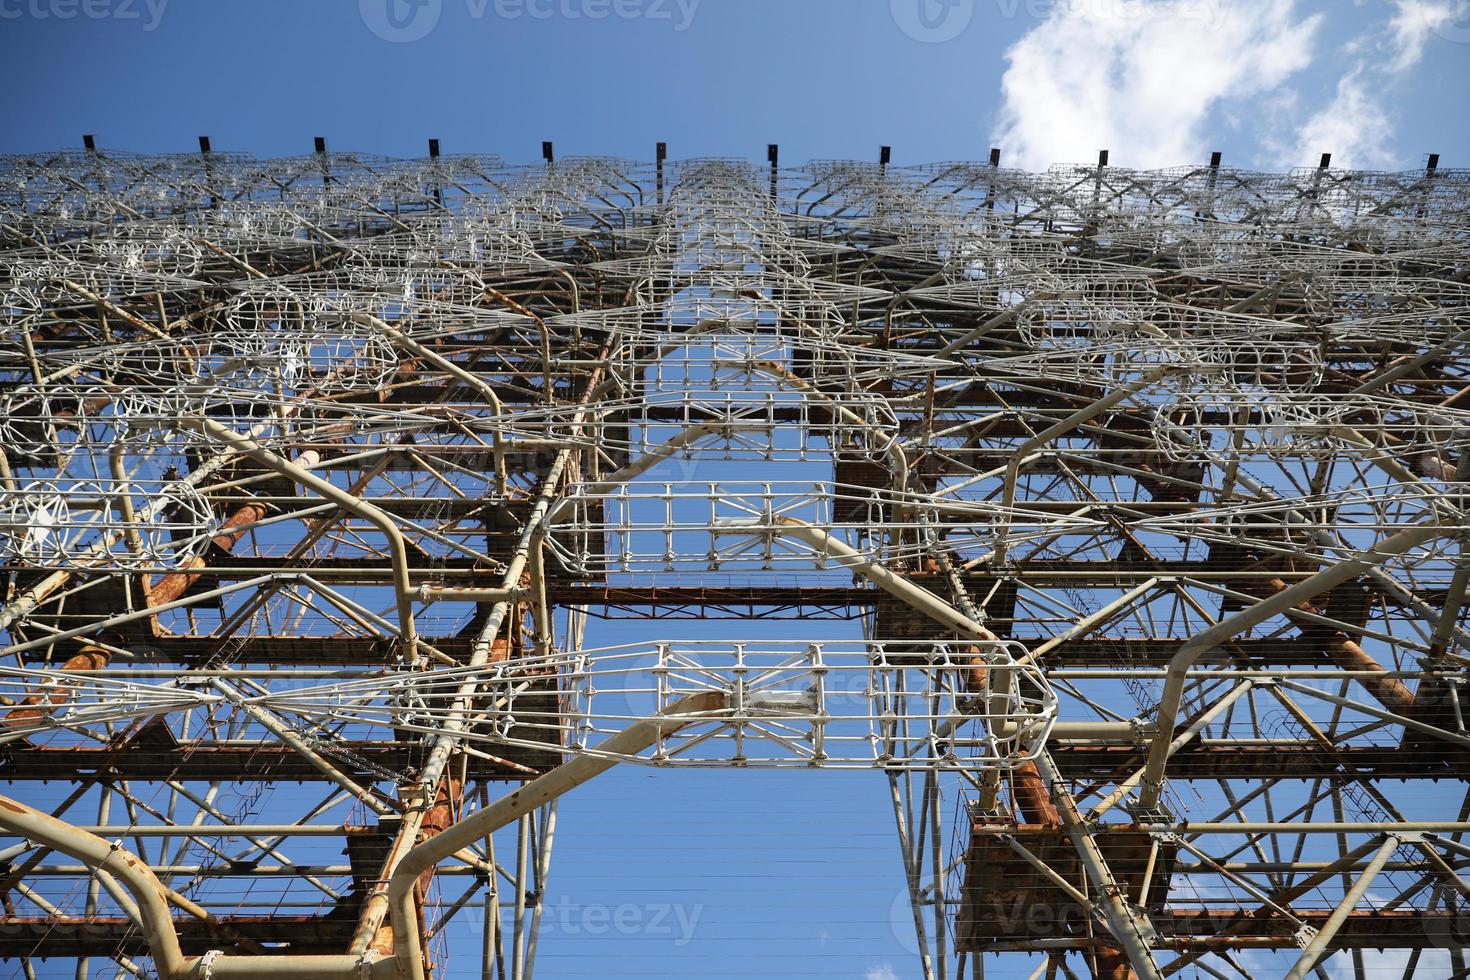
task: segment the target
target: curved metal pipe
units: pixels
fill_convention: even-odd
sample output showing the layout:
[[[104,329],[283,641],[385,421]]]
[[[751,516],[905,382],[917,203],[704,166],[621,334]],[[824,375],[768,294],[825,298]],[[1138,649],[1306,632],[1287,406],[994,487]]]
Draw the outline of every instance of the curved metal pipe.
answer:
[[[441,861],[618,764],[619,759],[600,756],[579,756],[412,848],[397,864],[388,882],[388,901],[399,973],[408,980],[424,980],[423,951],[416,926],[414,895],[417,880]],[[712,720],[708,714],[728,706],[726,695],[711,691],[688,695],[670,705],[660,715],[637,722],[600,744],[599,748],[613,755],[631,755],[655,743],[661,738],[691,724]]]
[[[111,876],[136,904],[137,918],[161,980],[240,980],[276,977],[303,980],[388,980],[396,973],[393,960],[341,955],[268,955],[236,956],[213,951],[200,957],[184,957],[169,906],[168,891],[145,863],[125,848],[7,797],[0,796],[0,828],[76,859],[99,874]]]
[[[1460,528],[1431,524],[1411,528],[1381,540],[1369,548],[1242,611],[1201,632],[1182,646],[1169,663],[1156,719],[1156,730],[1140,786],[1138,808],[1145,810],[1156,808],[1163,786],[1163,774],[1174,732],[1188,670],[1203,655],[1243,631],[1362,574],[1430,540],[1459,533]]]
[[[503,405],[491,385],[471,372],[461,367],[380,319],[369,314],[361,313],[353,316],[354,320],[369,326],[380,333],[396,346],[425,361],[473,388],[487,400],[497,417],[505,415]],[[498,430],[491,430],[492,456],[495,464],[497,491],[504,497],[507,489],[507,474],[501,435]]]
[[[6,797],[0,797],[0,828],[75,858],[93,870],[109,874],[120,883],[135,900],[143,934],[162,980],[175,980],[186,976],[186,964],[168,906],[165,888],[147,866],[130,852],[47,814]]]
[[[211,419],[197,416],[181,418],[179,424],[193,428],[239,453],[248,456],[267,468],[309,489],[346,510],[361,517],[381,530],[388,540],[393,577],[400,636],[409,655],[415,657],[418,642],[412,609],[412,596],[406,541],[393,519],[380,509]]]

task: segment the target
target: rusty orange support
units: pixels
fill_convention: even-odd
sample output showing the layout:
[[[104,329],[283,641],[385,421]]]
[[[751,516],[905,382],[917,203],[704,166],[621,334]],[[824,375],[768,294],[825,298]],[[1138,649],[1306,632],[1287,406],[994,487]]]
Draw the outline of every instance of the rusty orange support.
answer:
[[[71,699],[71,691],[65,687],[59,687],[47,693],[32,694],[0,718],[0,725],[14,729],[26,728],[47,717]],[[156,585],[149,587],[145,576],[144,589],[150,607],[174,601],[182,596],[199,578],[198,571],[208,564],[202,557],[195,556],[188,560],[184,571],[171,572],[161,578]],[[265,504],[251,503],[237,510],[224,524],[212,541],[226,551],[231,550],[244,534],[247,526],[261,519],[266,512]],[[79,652],[70,658],[60,667],[60,671],[82,673],[104,669],[110,664],[111,652],[97,646],[85,643]]]
[[[1034,762],[1028,761],[1013,769],[1010,776],[1013,798],[1023,822],[1055,828],[1061,826],[1061,817]],[[968,690],[983,695],[987,688],[988,668],[984,666],[976,648],[971,647],[968,652],[975,655],[975,659],[970,661],[964,673],[964,681]]]
[[[1024,822],[1055,828],[1061,826],[1061,816],[1051,798],[1049,791],[1034,762],[1028,760],[1011,771],[1012,796]]]
[[[1358,682],[1389,710],[1400,714],[1409,715],[1414,711],[1415,695],[1398,678],[1386,677],[1359,678]],[[1346,671],[1381,673],[1387,674],[1387,670],[1357,643],[1344,636],[1324,644],[1324,648],[1337,666]],[[1320,615],[1321,611],[1309,601],[1304,601],[1293,608],[1302,612]],[[1282,579],[1270,579],[1268,584],[1276,592],[1284,591],[1288,586]]]
[[[1117,947],[1101,947],[1096,952],[1093,965],[1093,973],[1095,980],[1137,980],[1137,975],[1132,968],[1127,956]]]
[[[458,820],[462,809],[463,781],[451,772],[446,772],[445,778],[440,782],[435,801],[425,812],[415,837],[414,843],[421,843],[437,836]],[[423,911],[436,870],[431,868],[420,876],[415,889],[419,936],[427,935],[427,926]],[[370,949],[387,956],[394,956],[394,940],[392,924],[385,917],[379,925],[370,943]],[[392,867],[384,867],[383,872],[384,879],[391,875]]]
[[[459,819],[462,807],[463,783],[460,777],[448,772],[445,779],[441,781],[435,802],[425,815],[419,836],[421,842],[437,836]],[[430,869],[421,876],[416,887],[421,911],[421,934],[423,933],[422,907],[427,898],[434,876],[434,869]],[[391,939],[391,927],[387,928]]]
[[[60,686],[48,692],[32,694],[0,718],[0,724],[12,729],[21,729],[29,727],[45,719],[71,699],[71,691],[68,687]],[[82,673],[104,669],[110,662],[111,654],[105,649],[88,644],[82,646],[81,651],[67,660],[59,669],[64,672]]]
[[[145,584],[148,606],[153,607],[175,601],[184,595],[200,577],[198,571],[208,564],[204,558],[196,556],[189,559],[184,570],[166,574],[152,587]],[[237,510],[222,526],[220,532],[212,538],[214,544],[225,551],[231,551],[245,533],[245,528],[265,517],[266,505],[259,503],[249,503]]]
[[[452,764],[445,768],[445,776],[439,783],[434,803],[426,810],[415,827],[410,821],[396,839],[381,871],[379,881],[384,883],[391,876],[400,858],[414,846],[437,836],[458,821],[462,813],[464,782],[456,772],[456,767]],[[367,948],[387,956],[394,956],[393,926],[385,915],[377,924]],[[423,909],[436,869],[431,867],[421,875],[415,887],[419,935],[424,936],[428,930],[423,917]],[[504,662],[522,651],[519,639],[513,644],[507,637],[499,636],[491,644],[490,663]],[[520,622],[525,606],[521,604],[515,622]],[[411,834],[412,839],[407,839],[404,834]]]

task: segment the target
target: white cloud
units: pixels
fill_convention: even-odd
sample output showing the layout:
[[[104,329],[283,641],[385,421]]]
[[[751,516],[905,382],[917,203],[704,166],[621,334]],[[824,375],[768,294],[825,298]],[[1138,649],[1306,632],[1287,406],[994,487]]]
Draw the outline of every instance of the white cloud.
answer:
[[[1396,159],[1389,148],[1393,130],[1387,113],[1374,89],[1373,74],[1364,65],[1352,68],[1338,83],[1335,95],[1328,104],[1308,119],[1299,132],[1297,150],[1293,159],[1282,160],[1289,165],[1315,163],[1321,152],[1332,152],[1335,166],[1371,169],[1392,167]]]
[[[1366,8],[1375,21],[1338,50],[1341,72],[1324,103],[1305,109],[1292,81],[1310,65],[1324,15],[1301,15],[1294,0],[1058,0],[1049,15],[1007,49],[1000,110],[994,135],[1009,164],[1037,170],[1058,162],[1091,162],[1099,149],[1110,148],[1115,164],[1144,168],[1198,162],[1213,148],[1206,129],[1213,123],[1254,135],[1276,167],[1312,166],[1327,151],[1339,167],[1391,168],[1405,163],[1395,151],[1392,99],[1402,79],[1420,63],[1432,38],[1456,21],[1459,0],[1379,0]]]
[[[1235,955],[1252,976],[1263,977],[1284,975],[1301,955],[1298,951],[1270,952],[1245,949]],[[1368,977],[1397,980],[1405,974],[1412,951],[1407,949],[1393,950],[1362,950],[1364,974]],[[1421,951],[1416,976],[1445,977],[1452,973],[1448,950],[1428,948]],[[1338,952],[1324,957],[1319,964],[1330,980],[1357,980],[1352,953]]]
[[[864,975],[864,980],[899,980],[890,963],[885,963],[881,965],[872,967],[867,970]]]
[[[1365,976],[1385,980],[1397,980],[1404,975],[1414,951],[1407,948],[1378,950],[1366,949],[1360,950]],[[1273,976],[1285,974],[1301,955],[1297,950],[1268,951],[1259,950],[1243,950],[1236,954],[1251,976]],[[1418,951],[1416,977],[1449,977],[1453,971],[1449,951],[1444,948],[1426,947]],[[1357,975],[1352,952],[1340,951],[1324,956],[1317,965],[1330,980],[1356,980]],[[1357,908],[1380,910],[1386,907],[1392,898],[1393,892],[1371,889]]]
[[[1390,23],[1394,56],[1390,66],[1392,72],[1401,73],[1413,68],[1422,58],[1424,48],[1432,33],[1454,23],[1457,13],[1455,0],[1395,0],[1396,12]]]
[[[1268,94],[1310,63],[1313,44],[1322,16],[1297,17],[1294,0],[1245,0],[1227,5],[1211,0],[1177,0],[1160,4],[1073,2],[1060,2],[1043,21],[1020,38],[1006,53],[1008,65],[1002,80],[1002,104],[995,136],[1010,164],[1029,168],[1093,160],[1098,149],[1111,148],[1117,164],[1142,167],[1172,166],[1197,161],[1208,151],[1203,127],[1214,111],[1249,97]]]
[[[1301,126],[1294,151],[1280,160],[1285,165],[1307,165],[1316,161],[1320,152],[1331,152],[1336,166],[1363,168],[1391,168],[1403,162],[1393,150],[1393,126],[1386,102],[1398,81],[1421,62],[1426,45],[1434,31],[1454,21],[1456,12],[1453,0],[1393,0],[1393,12],[1386,22],[1375,25],[1351,40],[1343,49],[1353,59],[1338,82],[1332,99]]]
[[[1392,950],[1363,950],[1362,955],[1365,975],[1369,977],[1398,978],[1403,976],[1413,951],[1406,949]],[[1451,959],[1446,949],[1426,949],[1420,953],[1416,974],[1428,977],[1449,977],[1453,972]],[[1356,980],[1357,975],[1351,954],[1340,953],[1325,960],[1324,966],[1331,980]]]

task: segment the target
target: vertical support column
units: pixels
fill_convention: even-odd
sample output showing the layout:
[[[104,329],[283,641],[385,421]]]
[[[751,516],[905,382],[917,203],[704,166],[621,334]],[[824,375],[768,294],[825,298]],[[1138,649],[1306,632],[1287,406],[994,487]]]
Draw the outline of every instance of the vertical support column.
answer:
[[[443,205],[442,196],[442,188],[437,169],[435,166],[434,175],[433,196],[437,207],[442,209]],[[436,138],[428,138],[428,153],[430,161],[437,161],[440,156],[440,141]]]
[[[1216,189],[1223,156],[1222,151],[1212,151],[1208,167],[1207,186],[1207,210],[1196,212],[1195,219],[1200,220],[1207,218],[1214,219],[1214,205]]]
[[[512,925],[512,963],[511,980],[524,980],[526,906],[529,892],[527,878],[530,859],[530,839],[532,828],[531,811],[521,815],[517,824],[517,852],[515,868],[515,882],[514,913]]]
[[[768,160],[770,167],[770,198],[774,203],[778,194],[778,183],[779,149],[778,144],[768,144]]]
[[[554,150],[553,141],[542,141],[542,154],[548,173],[554,165]]]
[[[553,800],[538,810],[540,832],[536,837],[531,870],[534,875],[534,894],[530,912],[530,920],[525,939],[524,973],[526,980],[532,980],[534,973],[551,856],[556,823],[557,801]]]
[[[212,162],[212,148],[210,136],[205,135],[199,135],[198,140],[199,149],[204,163],[206,182],[210,186],[209,207],[213,210],[217,205],[217,198],[214,192],[213,182],[214,180]]]
[[[99,796],[97,814],[97,825],[106,827],[111,821],[112,781],[97,781]],[[94,874],[88,882],[85,909],[85,914],[88,920],[94,919],[97,915],[100,898],[101,883],[99,877]],[[78,960],[75,976],[79,980],[86,980],[90,975],[90,957],[83,957]]]
[[[327,147],[325,137],[318,136],[314,138],[314,149],[319,159],[319,165],[324,187],[330,185],[332,181],[327,153]]]
[[[1043,751],[1036,760],[1039,773],[1049,785],[1065,831],[1075,847],[1084,870],[1098,893],[1109,928],[1123,950],[1136,973],[1145,980],[1163,980],[1163,976],[1154,960],[1147,938],[1153,931],[1144,912],[1129,905],[1124,889],[1112,874],[1085,820],[1079,812],[1048,752]]]
[[[95,188],[99,191],[105,190],[105,182],[102,177],[101,169],[99,165],[99,157],[94,134],[83,134],[84,149],[91,160],[91,172]]]
[[[994,176],[992,176],[990,185],[987,191],[986,202],[986,210],[990,213],[994,213],[996,198]],[[992,171],[998,171],[1001,157],[1001,150],[998,146],[989,149],[988,164]]]
[[[913,804],[913,773],[888,771],[888,777],[897,833],[909,894],[912,918],[923,980],[935,980],[935,962],[923,912],[924,903],[922,881],[923,835],[929,826],[924,811],[915,812]],[[926,805],[931,802],[925,796],[922,801]],[[913,826],[908,822],[911,814],[913,818]]]
[[[1092,209],[1083,232],[1083,236],[1089,238],[1095,233],[1098,222],[1098,212],[1101,195],[1102,172],[1109,164],[1110,151],[1106,148],[1098,151],[1097,170],[1094,180],[1094,190],[1092,200]]]
[[[886,171],[891,159],[891,147],[886,145],[880,146],[879,160],[880,176],[886,177]]]
[[[656,168],[656,201],[661,208],[664,203],[664,164],[667,153],[667,144],[661,141],[656,144],[655,154]]]

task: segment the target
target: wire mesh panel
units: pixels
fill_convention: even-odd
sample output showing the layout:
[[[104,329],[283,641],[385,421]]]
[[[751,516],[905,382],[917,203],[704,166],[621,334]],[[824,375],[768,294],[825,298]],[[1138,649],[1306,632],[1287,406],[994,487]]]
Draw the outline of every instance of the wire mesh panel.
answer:
[[[829,768],[887,780],[902,863],[892,868],[925,980],[946,980],[996,952],[1019,977],[1368,973],[1376,949],[1404,950],[1403,976],[1464,974],[1466,711],[1464,700],[1470,294],[1465,267],[1470,172],[1240,171],[1215,165],[1150,171],[1066,165],[1035,174],[961,160],[929,164],[572,158],[521,166],[487,154],[399,160],[322,148],[306,157],[57,153],[0,158],[0,772],[18,809],[1,808],[0,957],[149,976],[176,937],[185,975],[297,969],[309,954],[353,975],[457,969],[443,930],[473,906],[491,923],[469,966],[501,980],[532,977],[555,830],[554,792],[619,762],[671,771],[784,769],[819,786]],[[390,912],[387,885],[414,848],[505,812],[510,822],[431,864]],[[155,882],[136,895],[77,856],[124,849]],[[179,911],[137,927],[160,893]]]

